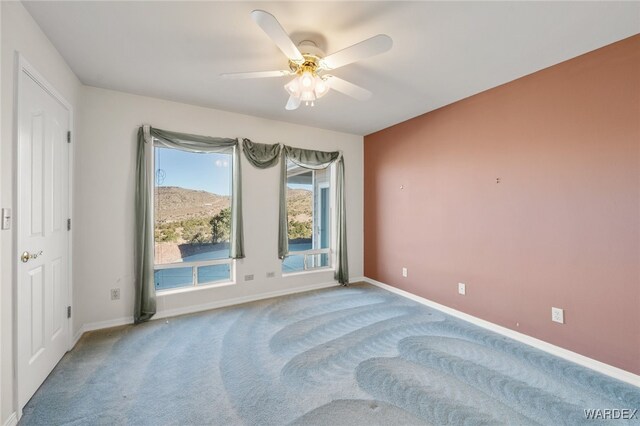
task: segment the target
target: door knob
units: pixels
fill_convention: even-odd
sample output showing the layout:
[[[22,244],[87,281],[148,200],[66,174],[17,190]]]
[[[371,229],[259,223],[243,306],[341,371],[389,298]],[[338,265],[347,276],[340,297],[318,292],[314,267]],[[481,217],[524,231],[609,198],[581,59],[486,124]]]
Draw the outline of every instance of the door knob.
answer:
[[[26,251],[22,253],[21,257],[20,258],[23,263],[25,263],[29,261],[31,259],[35,259],[43,254],[43,252],[42,250],[37,253],[30,253]]]

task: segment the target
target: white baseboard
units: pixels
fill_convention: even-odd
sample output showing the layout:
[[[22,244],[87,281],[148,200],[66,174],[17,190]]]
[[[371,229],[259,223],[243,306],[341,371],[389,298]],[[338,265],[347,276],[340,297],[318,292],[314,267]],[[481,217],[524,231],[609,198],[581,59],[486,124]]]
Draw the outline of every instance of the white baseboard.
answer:
[[[111,320],[88,323],[81,326],[74,336],[71,349],[75,346],[84,333],[97,330],[130,324],[134,323],[133,316],[129,317],[124,317]]]
[[[334,281],[328,283],[324,283],[300,287],[286,289],[252,295],[245,296],[197,305],[190,306],[159,311],[155,314],[152,320],[199,312],[218,308],[231,306],[261,300],[286,295],[326,288],[340,285]]]
[[[430,307],[441,311],[445,313],[515,340],[551,354],[575,363],[624,382],[640,387],[640,376],[571,351],[538,339],[490,322],[473,316],[408,292],[369,278],[364,276],[363,281]]]
[[[73,337],[72,343],[70,348],[68,349],[71,350],[76,346],[76,345],[84,333],[85,332],[84,325],[80,327],[80,328]]]
[[[16,413],[17,412],[13,412],[4,423],[4,426],[13,426],[17,425],[18,421],[18,419]]]
[[[241,304],[280,296],[338,286],[339,284],[335,282],[324,283],[306,286],[291,288],[228,299],[197,305],[158,311],[152,318],[151,321],[181,315],[193,313]],[[133,324],[134,320],[132,316],[110,320],[88,323],[83,325],[74,336],[72,349],[85,332],[93,331],[124,325]],[[358,281],[364,281],[364,278],[357,278]]]
[[[132,315],[127,317],[123,317],[111,320],[90,323],[83,325],[84,332],[92,331],[97,330],[114,327],[131,324],[134,324],[134,319]]]

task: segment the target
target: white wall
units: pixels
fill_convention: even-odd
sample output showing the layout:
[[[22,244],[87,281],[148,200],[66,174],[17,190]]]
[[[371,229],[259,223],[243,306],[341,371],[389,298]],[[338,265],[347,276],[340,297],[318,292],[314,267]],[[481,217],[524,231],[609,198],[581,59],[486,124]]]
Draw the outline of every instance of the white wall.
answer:
[[[214,136],[247,137],[255,141],[269,143],[280,142],[299,147],[326,150],[343,150],[346,164],[349,257],[351,277],[363,277],[363,137],[340,133],[83,86],[20,2],[0,2],[0,78],[1,82],[0,123],[0,207],[13,208],[13,106],[15,54],[18,50],[72,105],[74,111],[75,187],[73,216],[74,224],[74,298],[73,333],[79,333],[85,324],[102,325],[127,321],[131,318],[133,307],[133,215],[135,156],[134,136],[139,125],[147,123],[159,128]],[[256,280],[219,288],[204,289],[159,297],[158,306],[160,314],[208,303],[223,303],[230,300],[332,282],[332,273],[326,271],[282,278],[277,257],[278,169],[256,170],[243,159],[243,191],[246,258],[237,264],[237,278],[253,273]],[[14,414],[13,375],[13,288],[12,264],[15,257],[12,246],[12,231],[0,231],[0,426]],[[109,288],[121,287],[121,301],[109,301]],[[276,278],[266,279],[267,271],[276,271]]]
[[[76,111],[80,83],[58,52],[42,32],[20,2],[3,2],[0,5],[2,11],[1,16],[1,131],[0,154],[0,207],[13,207],[12,197],[13,177],[13,108],[15,52],[18,51],[63,95]],[[0,231],[0,296],[1,310],[0,357],[1,379],[0,424],[4,424],[14,411],[13,396],[13,371],[12,354],[13,350],[12,303],[12,264],[16,254],[12,252],[12,231]]]
[[[351,277],[363,277],[363,137],[160,100],[90,87],[83,87],[77,116],[78,130],[76,149],[74,239],[74,280],[75,331],[80,331],[83,324],[103,325],[120,323],[131,319],[134,299],[133,284],[134,203],[135,135],[139,126],[145,124],[168,130],[222,137],[246,137],[258,142],[269,143],[279,142],[298,147],[330,151],[343,149],[346,167],[349,265]],[[326,271],[281,278],[281,264],[277,257],[278,183],[279,167],[259,171],[242,159],[243,195],[246,259],[237,262],[237,285],[191,291],[158,297],[158,312],[176,311],[187,307],[280,291],[317,284],[333,282],[333,273]],[[111,301],[109,289],[121,287],[121,301]],[[244,274],[254,274],[255,281],[242,282]],[[276,278],[266,279],[267,271],[276,271]]]

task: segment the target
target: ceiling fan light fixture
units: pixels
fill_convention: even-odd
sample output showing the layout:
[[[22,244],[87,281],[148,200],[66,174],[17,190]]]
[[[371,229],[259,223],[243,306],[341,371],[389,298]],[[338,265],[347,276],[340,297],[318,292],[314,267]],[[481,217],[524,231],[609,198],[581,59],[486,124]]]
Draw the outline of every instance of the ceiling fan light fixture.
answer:
[[[312,102],[316,100],[316,98],[315,94],[313,90],[306,90],[302,92],[300,96],[301,101],[308,102]]]
[[[297,97],[299,97],[301,92],[301,85],[298,77],[296,77],[284,86],[285,90],[292,96]]]
[[[321,77],[317,76],[315,78],[315,90],[314,90],[316,98],[318,99],[325,95],[329,90],[329,87],[327,83]]]
[[[309,71],[304,71],[300,77],[300,81],[301,85],[304,89],[308,89],[312,87],[314,84],[314,78],[313,74]]]
[[[307,105],[314,106],[314,101],[324,96],[330,89],[330,87],[326,80],[318,75],[314,70],[304,69],[306,70],[299,70],[295,78],[286,84],[284,87],[290,96],[299,99],[300,103],[303,102]]]

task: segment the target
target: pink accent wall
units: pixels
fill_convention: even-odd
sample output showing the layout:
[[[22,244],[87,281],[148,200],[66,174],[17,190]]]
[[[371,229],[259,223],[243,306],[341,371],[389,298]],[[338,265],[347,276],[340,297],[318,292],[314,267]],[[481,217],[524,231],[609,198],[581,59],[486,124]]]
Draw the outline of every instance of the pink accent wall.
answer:
[[[464,312],[640,375],[640,34],[621,41],[423,115],[365,137],[365,232],[365,276]],[[551,306],[565,308],[565,325],[551,322]],[[457,282],[467,283],[467,296],[457,295]],[[402,267],[408,267],[408,278],[402,278]]]

